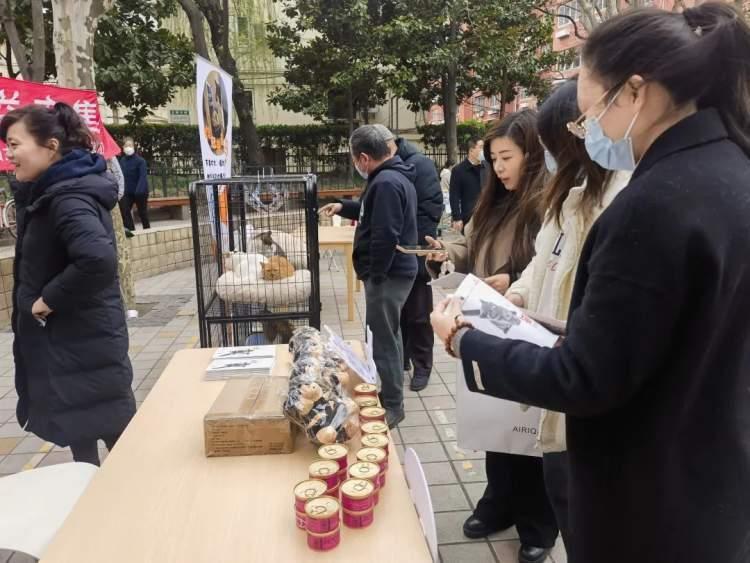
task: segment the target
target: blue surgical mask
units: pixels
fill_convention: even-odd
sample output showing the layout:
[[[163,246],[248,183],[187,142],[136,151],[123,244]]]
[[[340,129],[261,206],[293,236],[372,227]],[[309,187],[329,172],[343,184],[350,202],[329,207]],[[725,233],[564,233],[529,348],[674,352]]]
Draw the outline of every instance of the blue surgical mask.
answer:
[[[558,169],[558,165],[556,159],[545,147],[544,152],[544,158],[546,167],[550,174],[556,174]]]
[[[635,114],[623,138],[615,142],[604,134],[600,120],[610,108],[622,90],[622,88],[612,99],[599,116],[586,119],[585,126],[585,147],[591,159],[605,169],[616,171],[634,171],[636,164],[630,134],[640,112]]]

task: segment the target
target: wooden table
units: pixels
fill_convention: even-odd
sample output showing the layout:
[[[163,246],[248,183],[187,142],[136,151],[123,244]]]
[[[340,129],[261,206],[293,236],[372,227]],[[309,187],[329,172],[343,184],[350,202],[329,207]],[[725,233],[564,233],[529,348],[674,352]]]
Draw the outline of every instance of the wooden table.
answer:
[[[353,247],[355,227],[351,226],[344,227],[324,226],[320,226],[318,233],[319,246],[321,250],[339,250],[343,252],[346,266],[348,321],[354,321],[355,317],[354,294],[355,289],[359,292],[359,286],[353,266]]]
[[[204,457],[203,418],[225,383],[203,381],[203,373],[214,351],[210,350],[188,350],[177,352],[114,449],[111,452],[44,555],[42,563],[189,563],[364,562],[407,561],[411,563],[431,562],[430,554],[395,451],[391,446],[387,484],[381,493],[374,524],[364,530],[350,530],[342,525],[341,544],[332,552],[316,553],[307,548],[305,533],[295,528],[293,485],[306,478],[308,465],[315,458],[315,448],[300,437],[295,453],[283,455],[211,458]],[[281,346],[277,348],[277,369],[289,373],[289,353]]]

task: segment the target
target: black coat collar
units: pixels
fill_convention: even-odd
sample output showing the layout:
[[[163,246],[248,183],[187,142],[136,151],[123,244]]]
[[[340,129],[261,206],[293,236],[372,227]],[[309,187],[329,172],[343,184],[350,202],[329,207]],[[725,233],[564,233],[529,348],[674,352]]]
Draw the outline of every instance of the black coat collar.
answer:
[[[717,110],[710,108],[700,111],[682,120],[666,131],[653,143],[639,163],[633,175],[633,180],[645,173],[659,161],[675,153],[698,146],[722,140],[728,138],[728,132]]]

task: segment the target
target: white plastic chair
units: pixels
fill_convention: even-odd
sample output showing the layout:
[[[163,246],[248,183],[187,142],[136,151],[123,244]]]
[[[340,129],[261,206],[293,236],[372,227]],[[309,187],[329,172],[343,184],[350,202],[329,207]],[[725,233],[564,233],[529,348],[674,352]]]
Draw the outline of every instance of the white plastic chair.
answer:
[[[428,546],[434,562],[439,562],[436,524],[429,489],[425,475],[417,454],[412,448],[408,448],[405,453],[404,472],[410,490],[410,494],[418,514]]]
[[[60,464],[21,472],[0,479],[0,548],[24,553],[40,559],[44,551],[59,529],[88,485],[98,468],[90,463],[73,463]]]

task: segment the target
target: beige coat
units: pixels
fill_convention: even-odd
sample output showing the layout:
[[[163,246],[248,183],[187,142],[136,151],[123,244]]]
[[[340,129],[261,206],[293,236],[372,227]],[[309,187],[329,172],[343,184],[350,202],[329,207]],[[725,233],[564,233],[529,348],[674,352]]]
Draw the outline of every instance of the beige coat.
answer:
[[[503,226],[493,240],[483,242],[472,240],[473,224],[471,220],[464,228],[464,235],[459,235],[458,239],[450,242],[443,241],[449,259],[455,266],[455,271],[462,273],[471,273],[482,279],[502,272],[509,262],[516,222],[515,217]],[[475,263],[471,264],[470,259],[473,249],[473,245],[478,242],[480,244]],[[437,272],[430,266],[430,273],[436,278]]]
[[[543,304],[539,302],[546,275],[554,275],[551,308],[556,312],[555,317],[559,320],[566,320],[568,316],[573,287],[583,245],[594,222],[622,189],[629,183],[631,174],[627,172],[617,172],[612,177],[605,188],[601,206],[596,207],[588,218],[577,212],[585,189],[585,185],[572,188],[563,204],[561,219],[562,229],[554,219],[548,217],[537,236],[535,244],[535,256],[516,282],[512,284],[507,293],[515,293],[523,298],[525,308],[531,311],[538,311]],[[565,436],[565,420],[563,414],[550,411],[542,410],[538,439],[540,447],[544,452],[564,451],[566,447]],[[561,232],[565,233],[566,239],[555,272],[549,273],[546,266]]]

